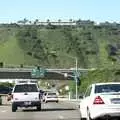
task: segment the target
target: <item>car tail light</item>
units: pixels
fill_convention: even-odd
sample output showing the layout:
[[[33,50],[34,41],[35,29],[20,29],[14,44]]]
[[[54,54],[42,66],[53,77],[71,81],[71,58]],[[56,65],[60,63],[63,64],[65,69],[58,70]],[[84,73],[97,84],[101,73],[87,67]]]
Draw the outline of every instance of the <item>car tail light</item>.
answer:
[[[94,101],[93,104],[105,104],[101,97],[99,96],[97,96]]]

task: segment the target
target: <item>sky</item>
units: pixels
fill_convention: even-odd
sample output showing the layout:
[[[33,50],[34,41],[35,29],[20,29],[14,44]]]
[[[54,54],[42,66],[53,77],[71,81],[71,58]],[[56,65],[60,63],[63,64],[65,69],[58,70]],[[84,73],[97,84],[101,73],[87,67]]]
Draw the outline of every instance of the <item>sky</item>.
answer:
[[[57,21],[58,19],[65,20],[73,19],[76,20],[80,19],[83,20],[89,20],[87,19],[97,22],[103,22],[107,21],[112,22],[119,22],[120,20],[120,0],[0,0],[0,23],[5,23],[16,22],[25,18],[32,20],[38,19],[41,21],[45,21],[48,19],[50,19],[52,21]]]

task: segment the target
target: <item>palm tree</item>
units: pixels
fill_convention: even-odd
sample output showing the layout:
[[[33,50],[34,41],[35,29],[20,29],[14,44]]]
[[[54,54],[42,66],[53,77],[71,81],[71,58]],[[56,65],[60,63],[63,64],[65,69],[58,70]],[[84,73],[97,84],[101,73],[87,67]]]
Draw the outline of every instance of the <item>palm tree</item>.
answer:
[[[28,21],[25,17],[23,20],[23,24],[25,25]]]
[[[59,27],[61,23],[61,19],[58,19]]]
[[[51,25],[50,21],[51,20],[47,19],[48,26]]]
[[[29,21],[30,26],[32,23],[32,21]]]
[[[36,25],[40,22],[39,21],[37,18],[34,22],[34,25]]]
[[[70,19],[69,18],[69,22],[72,28],[72,21],[74,20]]]
[[[50,21],[51,20],[47,19],[47,23],[50,23]]]

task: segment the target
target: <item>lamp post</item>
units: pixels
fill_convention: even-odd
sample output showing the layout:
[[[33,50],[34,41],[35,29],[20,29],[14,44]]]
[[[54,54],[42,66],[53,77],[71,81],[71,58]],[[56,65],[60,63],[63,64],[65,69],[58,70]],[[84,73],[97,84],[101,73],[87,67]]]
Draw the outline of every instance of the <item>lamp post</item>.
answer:
[[[69,56],[71,55],[64,54],[64,56],[66,56],[75,60],[75,69],[77,75],[78,67],[78,61],[77,57]],[[77,87],[78,89],[77,82],[77,76],[75,76],[76,88],[76,99],[77,101],[78,94],[78,90]],[[52,54],[56,54],[58,52],[54,51],[51,51]],[[66,76],[67,76],[67,75],[66,74]]]
[[[78,90],[77,87],[78,89],[77,82],[77,77],[76,80],[76,101],[78,97]],[[76,72],[77,74],[77,69],[78,69],[77,65],[78,63],[77,58],[75,58],[76,62]]]
[[[77,57],[72,57],[74,56],[65,55],[73,59],[75,59],[75,69],[77,75],[78,67],[78,61]],[[75,76],[76,89],[76,101],[78,97],[78,91],[77,80],[77,76]]]

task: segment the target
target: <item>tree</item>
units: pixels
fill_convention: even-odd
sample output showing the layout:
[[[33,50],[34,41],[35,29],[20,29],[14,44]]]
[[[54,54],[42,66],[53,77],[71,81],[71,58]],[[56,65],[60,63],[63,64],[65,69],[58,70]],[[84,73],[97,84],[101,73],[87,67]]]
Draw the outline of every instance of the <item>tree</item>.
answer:
[[[37,18],[34,22],[34,25],[38,25],[39,21]]]
[[[32,21],[29,21],[30,26],[32,23]]]
[[[70,24],[72,21],[72,19],[69,19]]]
[[[16,23],[20,24],[19,23],[24,25],[28,22],[30,22],[25,18],[22,20],[20,20]]]
[[[69,21],[72,29],[72,19],[69,19]]]
[[[24,26],[28,21],[26,18],[24,18],[23,22]]]
[[[47,20],[48,26],[50,22],[50,21],[48,18]]]
[[[59,27],[61,23],[61,19],[58,19]]]

